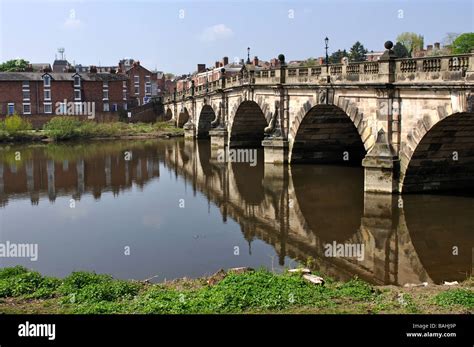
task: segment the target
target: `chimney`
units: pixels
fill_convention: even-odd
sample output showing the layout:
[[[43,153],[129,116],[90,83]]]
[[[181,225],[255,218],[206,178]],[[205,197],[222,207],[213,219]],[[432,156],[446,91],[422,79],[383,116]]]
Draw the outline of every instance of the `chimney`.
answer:
[[[225,66],[229,64],[229,58],[227,57],[223,57],[223,66]]]
[[[434,49],[439,50],[440,48],[440,43],[439,42],[435,42],[434,45]]]
[[[217,61],[215,61],[215,68],[219,68],[220,66],[219,67],[219,62]]]
[[[29,65],[25,68],[25,72],[33,72],[33,68],[32,64],[27,64]]]
[[[258,58],[256,55],[253,60],[253,64],[254,66],[258,66],[259,62]]]
[[[433,47],[433,45],[427,45],[427,51],[432,51]]]
[[[205,71],[206,69],[206,64],[197,64],[197,72],[200,73]]]
[[[93,65],[89,68],[90,73],[97,73],[97,67]]]

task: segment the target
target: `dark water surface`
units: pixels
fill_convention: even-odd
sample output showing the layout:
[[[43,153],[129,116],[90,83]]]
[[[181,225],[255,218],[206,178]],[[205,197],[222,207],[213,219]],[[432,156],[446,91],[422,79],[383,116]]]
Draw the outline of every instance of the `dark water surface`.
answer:
[[[75,270],[90,270],[127,279],[144,279],[158,274],[156,281],[181,277],[195,277],[211,274],[222,268],[248,266],[256,268],[262,266],[276,270],[308,262],[321,272],[343,280],[357,276],[375,284],[397,284],[462,280],[471,274],[473,262],[474,230],[474,198],[427,195],[390,196],[363,194],[363,168],[306,165],[286,167],[263,164],[263,153],[258,151],[257,165],[253,167],[246,163],[221,163],[207,141],[173,140],[94,142],[86,144],[56,144],[0,147],[0,242],[38,244],[38,261],[16,257],[0,257],[0,266],[23,265],[49,275],[63,277]],[[328,245],[363,245],[362,257],[344,255],[330,257],[326,252]]]

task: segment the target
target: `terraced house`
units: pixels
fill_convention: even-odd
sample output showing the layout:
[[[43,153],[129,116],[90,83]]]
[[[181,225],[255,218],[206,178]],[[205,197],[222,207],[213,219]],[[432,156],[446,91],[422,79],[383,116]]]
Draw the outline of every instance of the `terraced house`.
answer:
[[[127,75],[112,73],[98,73],[92,67],[88,73],[43,71],[37,72],[0,72],[0,116],[16,114],[25,115],[49,115],[70,113],[67,109],[74,105],[74,114],[83,114],[84,103],[94,103],[95,112],[115,112],[122,108],[127,109]]]

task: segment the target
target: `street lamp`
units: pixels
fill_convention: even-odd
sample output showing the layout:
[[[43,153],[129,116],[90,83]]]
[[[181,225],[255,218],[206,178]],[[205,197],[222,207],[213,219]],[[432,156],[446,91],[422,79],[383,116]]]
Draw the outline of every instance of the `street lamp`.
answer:
[[[251,63],[250,58],[250,47],[248,47],[247,50],[248,53],[247,62],[245,63],[250,64]]]
[[[326,55],[325,60],[326,66],[327,82],[328,87],[330,83],[329,65],[328,48],[328,44],[329,40],[327,36],[324,41],[325,41],[325,51]],[[327,86],[326,91],[326,104],[328,104],[329,93],[329,89]]]

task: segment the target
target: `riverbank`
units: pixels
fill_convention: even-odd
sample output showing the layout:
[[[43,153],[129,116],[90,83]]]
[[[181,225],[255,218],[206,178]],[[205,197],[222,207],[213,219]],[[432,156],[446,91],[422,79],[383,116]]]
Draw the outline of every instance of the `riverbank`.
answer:
[[[91,139],[107,140],[108,139],[138,139],[161,138],[177,137],[185,135],[183,129],[175,127],[174,123],[168,122],[142,123],[127,123],[121,122],[101,123],[97,123],[93,121],[83,121],[70,117],[62,116],[60,117],[54,117],[40,130],[33,130],[26,120],[18,117],[13,125],[4,124],[0,129],[0,143],[18,143],[41,142],[48,142],[72,140]]]
[[[298,313],[321,314],[333,313],[337,314],[420,313],[454,313],[465,314],[474,312],[474,282],[472,278],[456,286],[433,285],[404,288],[392,286],[372,286],[356,278],[345,283],[326,278],[324,285],[315,285],[304,279],[301,273],[289,273],[275,274],[265,270],[247,271],[220,271],[212,276],[195,279],[181,279],[153,285],[147,281],[130,281],[114,279],[110,276],[84,272],[76,272],[63,279],[48,277],[21,267],[0,269],[0,313],[11,314],[56,314],[97,313],[113,314],[139,313],[168,314],[209,313]]]

